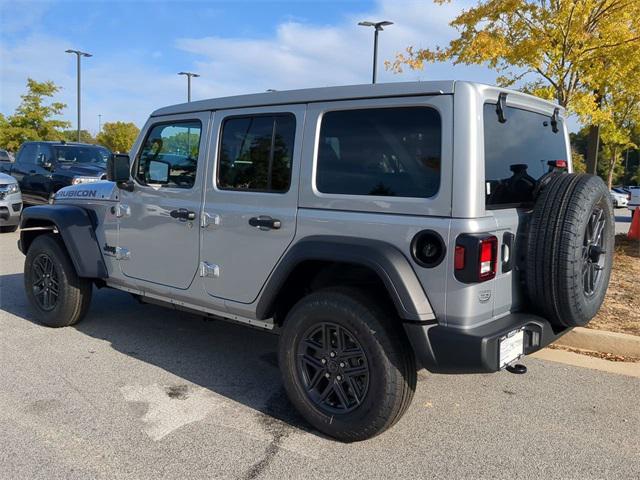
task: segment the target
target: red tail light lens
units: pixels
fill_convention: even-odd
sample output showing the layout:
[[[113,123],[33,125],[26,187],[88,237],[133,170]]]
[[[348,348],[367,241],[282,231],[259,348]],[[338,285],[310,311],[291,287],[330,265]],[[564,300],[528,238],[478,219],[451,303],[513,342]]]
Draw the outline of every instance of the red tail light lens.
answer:
[[[497,237],[493,236],[490,236],[480,240],[479,250],[480,250],[478,270],[478,277],[480,281],[488,280],[494,278],[496,274],[497,254]]]
[[[465,267],[465,250],[464,246],[456,245],[455,250],[454,262],[454,266],[455,270],[463,270]]]

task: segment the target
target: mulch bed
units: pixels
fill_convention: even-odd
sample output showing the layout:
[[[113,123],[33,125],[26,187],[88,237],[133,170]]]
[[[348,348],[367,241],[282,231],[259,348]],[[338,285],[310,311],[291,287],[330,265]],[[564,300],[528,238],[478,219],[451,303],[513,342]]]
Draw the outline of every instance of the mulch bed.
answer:
[[[615,248],[613,268],[610,282],[605,300],[600,310],[594,319],[588,324],[588,328],[636,335],[640,335],[640,241],[630,240],[624,235],[617,235],[615,241]]]

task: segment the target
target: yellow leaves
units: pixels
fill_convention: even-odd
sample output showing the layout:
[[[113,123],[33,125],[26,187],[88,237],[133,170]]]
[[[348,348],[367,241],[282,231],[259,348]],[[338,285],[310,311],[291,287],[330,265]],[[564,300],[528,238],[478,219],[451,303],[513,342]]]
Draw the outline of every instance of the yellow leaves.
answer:
[[[423,69],[426,63],[453,59],[454,63],[485,64],[504,73],[500,80],[504,84],[512,84],[519,80],[519,68],[533,73],[537,79],[542,79],[557,91],[552,97],[558,99],[566,106],[572,106],[572,96],[581,90],[597,91],[604,81],[611,81],[626,75],[634,63],[640,63],[640,0],[481,0],[474,6],[461,12],[450,24],[459,31],[459,36],[445,46],[422,49],[408,48],[406,52],[399,53],[393,62],[386,62],[387,68],[400,72],[405,65],[413,69]],[[436,0],[435,4],[444,4],[447,0]]]

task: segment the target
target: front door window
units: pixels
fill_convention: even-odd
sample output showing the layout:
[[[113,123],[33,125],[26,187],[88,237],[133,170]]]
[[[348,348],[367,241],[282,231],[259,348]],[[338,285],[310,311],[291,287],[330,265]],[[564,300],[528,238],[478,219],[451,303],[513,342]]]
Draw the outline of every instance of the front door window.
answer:
[[[143,185],[158,185],[169,188],[192,188],[195,182],[198,157],[200,147],[201,125],[199,121],[159,124],[153,127],[147,136],[137,161],[135,176],[138,182]]]

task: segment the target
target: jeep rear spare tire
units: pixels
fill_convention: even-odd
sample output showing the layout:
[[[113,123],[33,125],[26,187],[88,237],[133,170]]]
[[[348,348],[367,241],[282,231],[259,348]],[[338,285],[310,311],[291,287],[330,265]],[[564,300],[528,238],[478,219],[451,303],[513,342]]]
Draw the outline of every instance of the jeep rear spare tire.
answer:
[[[286,393],[298,411],[318,430],[337,439],[348,442],[368,439],[384,431],[396,423],[408,408],[415,390],[417,372],[412,350],[400,325],[393,322],[394,318],[374,299],[357,289],[349,288],[322,289],[301,299],[288,314],[280,340],[279,361]]]
[[[594,317],[603,302],[609,281],[612,266],[614,243],[614,217],[610,196],[606,186],[599,177],[585,174],[562,174],[551,178],[537,199],[529,226],[526,267],[526,283],[528,296],[532,306],[558,327],[572,327],[585,325]]]

